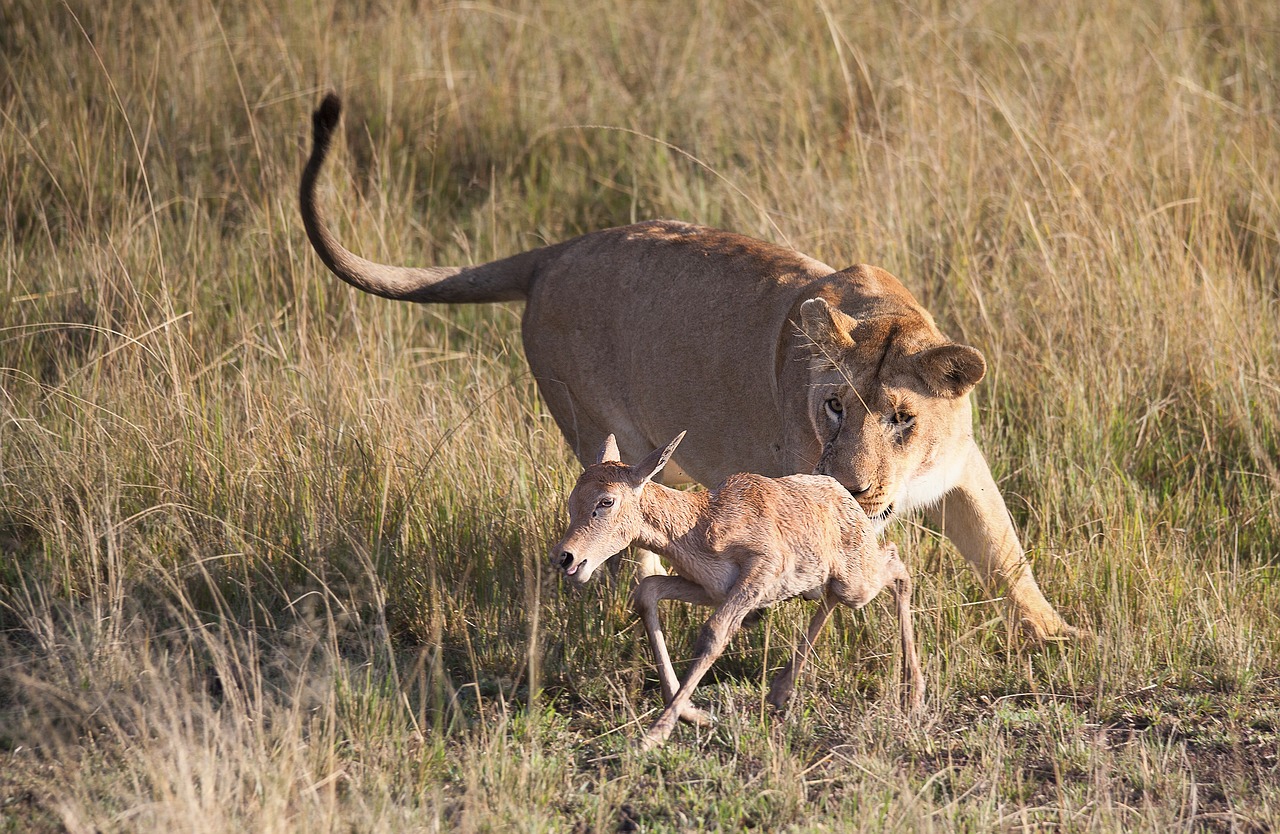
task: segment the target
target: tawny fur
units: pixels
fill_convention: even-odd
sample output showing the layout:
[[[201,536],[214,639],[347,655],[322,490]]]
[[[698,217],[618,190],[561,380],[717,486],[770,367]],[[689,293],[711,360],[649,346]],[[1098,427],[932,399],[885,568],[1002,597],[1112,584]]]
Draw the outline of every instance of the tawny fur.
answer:
[[[923,703],[924,681],[914,642],[910,609],[911,580],[894,544],[879,547],[871,520],[843,486],[826,475],[794,475],[776,479],[750,474],[734,474],[710,492],[680,492],[653,482],[682,439],[683,434],[633,468],[618,461],[615,438],[608,436],[596,462],[583,472],[569,498],[570,523],[563,540],[552,549],[552,558],[572,583],[586,584],[603,561],[633,542],[665,557],[679,574],[642,578],[632,597],[653,648],[666,708],[645,736],[641,746],[646,750],[666,741],[679,719],[705,724],[707,715],[691,705],[692,692],[750,613],[796,597],[819,600],[819,607],[793,657],[771,685],[767,701],[780,710],[786,705],[814,642],[837,602],[859,609],[889,586],[895,594],[902,642],[904,699],[913,713]],[[695,654],[683,681],[677,681],[659,621],[657,602],[670,598],[715,608],[700,634]]]
[[[982,580],[1007,599],[1013,618],[1037,639],[1053,639],[1073,633],[1040,591],[984,456],[973,440],[969,392],[986,371],[979,351],[949,341],[901,283],[882,269],[862,264],[839,271],[799,252],[732,233],[671,221],[653,221],[611,229],[475,266],[412,268],[375,263],[352,254],[332,235],[316,200],[316,184],[341,113],[337,97],[330,95],[314,115],[314,147],[302,177],[300,196],[303,224],[320,258],[339,277],[361,290],[389,298],[430,304],[524,300],[523,341],[529,366],[552,415],[579,459],[585,462],[608,434],[614,434],[623,452],[637,457],[684,426],[692,435],[663,478],[668,484],[692,480],[710,486],[741,470],[775,476],[812,472],[831,475],[852,493],[878,528],[907,511],[925,509],[970,562]]]

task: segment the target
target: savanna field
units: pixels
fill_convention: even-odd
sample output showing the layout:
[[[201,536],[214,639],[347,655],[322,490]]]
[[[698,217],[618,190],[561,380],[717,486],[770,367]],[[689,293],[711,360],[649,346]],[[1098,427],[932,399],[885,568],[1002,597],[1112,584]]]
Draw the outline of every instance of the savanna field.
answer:
[[[1277,831],[1280,821],[1280,5],[1242,2],[949,3],[517,2],[9,2],[0,18],[0,831],[952,831]],[[578,467],[536,391],[520,348],[520,305],[412,306],[365,296],[328,274],[305,240],[295,197],[316,104],[332,88],[347,107],[321,193],[342,241],[373,260],[414,265],[478,263],[593,230],[661,216],[717,226],[797,248],[838,268],[865,261],[897,274],[951,337],[983,351],[989,374],[974,392],[975,428],[1048,598],[1091,638],[1040,647],[1018,637],[952,545],[917,518],[889,528],[916,579],[917,633],[930,694],[922,719],[908,724],[895,698],[896,624],[890,597],[835,617],[785,717],[767,711],[763,695],[813,604],[789,602],[737,637],[694,697],[717,721],[709,730],[684,725],[653,754],[634,747],[661,705],[656,671],[627,599],[632,567],[579,593],[564,587],[548,559]],[[700,615],[671,604],[664,614],[677,667],[690,653]]]

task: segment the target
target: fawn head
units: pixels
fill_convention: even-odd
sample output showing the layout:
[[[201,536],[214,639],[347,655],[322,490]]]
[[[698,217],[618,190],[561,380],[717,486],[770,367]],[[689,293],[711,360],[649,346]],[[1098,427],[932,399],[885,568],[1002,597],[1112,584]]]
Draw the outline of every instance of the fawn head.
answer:
[[[663,468],[684,436],[683,432],[663,448],[656,449],[634,467],[620,462],[616,441],[612,433],[607,437],[594,464],[587,466],[568,497],[569,525],[562,540],[551,549],[551,558],[568,580],[579,586],[586,585],[600,564],[635,541],[642,529],[643,517],[640,504],[644,488]]]

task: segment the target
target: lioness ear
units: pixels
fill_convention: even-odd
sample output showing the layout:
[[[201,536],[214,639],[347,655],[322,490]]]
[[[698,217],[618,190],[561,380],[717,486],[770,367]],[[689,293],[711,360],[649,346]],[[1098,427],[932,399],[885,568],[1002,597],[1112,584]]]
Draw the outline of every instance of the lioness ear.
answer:
[[[957,398],[969,392],[985,375],[985,361],[981,353],[975,349],[964,345],[950,344],[929,349],[915,356],[921,379],[934,394],[950,398]]]
[[[802,329],[804,333],[813,343],[815,347],[825,352],[843,350],[853,346],[853,342],[849,334],[858,325],[858,321],[828,304],[821,296],[805,300],[800,307]]]
[[[639,481],[635,488],[639,489],[661,471],[666,464],[685,435],[684,430],[663,448],[656,449],[634,468]]]
[[[596,463],[615,462],[620,462],[620,457],[618,448],[614,434],[609,434],[606,438],[596,458]]]

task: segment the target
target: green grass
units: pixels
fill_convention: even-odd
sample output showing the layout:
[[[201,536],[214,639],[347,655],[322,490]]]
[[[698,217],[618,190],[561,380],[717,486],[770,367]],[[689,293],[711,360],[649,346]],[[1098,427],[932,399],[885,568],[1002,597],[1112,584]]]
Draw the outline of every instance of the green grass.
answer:
[[[571,830],[1276,830],[1280,803],[1280,9],[1244,3],[943,4],[515,3],[61,3],[15,0],[0,13],[0,831]],[[576,594],[560,585],[547,560],[576,470],[521,358],[518,305],[412,308],[357,294],[324,272],[302,235],[295,197],[313,106],[330,87],[345,95],[344,135],[325,184],[341,237],[372,258],[410,264],[479,262],[594,229],[652,217],[681,217],[789,244],[837,266],[870,261],[897,273],[951,335],[984,351],[990,374],[976,391],[978,431],[1049,598],[1095,639],[1043,650],[1015,642],[951,545],[917,523],[893,530],[917,578],[918,631],[931,695],[924,719],[909,727],[895,708],[893,616],[883,601],[835,620],[787,717],[769,716],[762,695],[809,609],[790,602],[736,641],[696,696],[718,719],[710,731],[684,727],[653,755],[632,749],[661,702],[646,646],[626,605],[626,577]],[[673,656],[687,657],[698,618],[674,607],[668,614]]]

